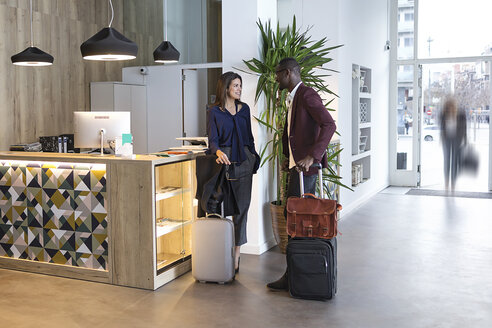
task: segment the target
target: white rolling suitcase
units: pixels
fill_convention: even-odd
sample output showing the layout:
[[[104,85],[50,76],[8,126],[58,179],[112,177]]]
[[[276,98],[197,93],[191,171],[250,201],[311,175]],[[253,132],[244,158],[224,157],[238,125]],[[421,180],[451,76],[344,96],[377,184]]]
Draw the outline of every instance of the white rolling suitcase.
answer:
[[[234,237],[234,225],[232,221],[214,214],[209,215],[205,218],[199,218],[193,223],[192,230],[192,274],[195,279],[200,282],[215,282],[223,284],[231,281],[235,278],[234,261],[235,244]]]

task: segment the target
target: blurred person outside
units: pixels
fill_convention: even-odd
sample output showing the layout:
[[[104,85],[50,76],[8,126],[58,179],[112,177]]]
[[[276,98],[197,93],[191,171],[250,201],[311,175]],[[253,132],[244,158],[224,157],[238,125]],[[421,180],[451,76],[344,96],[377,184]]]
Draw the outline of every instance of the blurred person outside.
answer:
[[[405,134],[408,135],[409,129],[410,125],[411,127],[412,119],[408,113],[409,112],[405,112],[404,117]]]
[[[462,110],[458,110],[458,105],[455,98],[450,96],[446,98],[440,118],[441,132],[441,138],[443,149],[445,186],[446,190],[454,191],[459,168],[462,157],[463,146],[467,143],[467,131],[466,113]]]

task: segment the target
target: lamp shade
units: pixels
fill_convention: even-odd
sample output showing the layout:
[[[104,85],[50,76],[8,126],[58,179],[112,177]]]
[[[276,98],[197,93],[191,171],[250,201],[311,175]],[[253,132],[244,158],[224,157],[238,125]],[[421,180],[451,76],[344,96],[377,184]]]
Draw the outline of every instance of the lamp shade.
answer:
[[[36,47],[28,47],[23,51],[15,55],[11,56],[11,60],[14,65],[25,66],[47,66],[52,65],[54,60],[53,56],[52,56]]]
[[[168,41],[164,41],[154,50],[153,54],[155,62],[160,63],[174,63],[179,61],[180,54],[178,50]]]
[[[83,58],[87,60],[115,61],[122,60],[128,60],[136,58],[138,50],[138,46],[115,29],[110,27],[106,27],[101,30],[82,44],[80,47]]]

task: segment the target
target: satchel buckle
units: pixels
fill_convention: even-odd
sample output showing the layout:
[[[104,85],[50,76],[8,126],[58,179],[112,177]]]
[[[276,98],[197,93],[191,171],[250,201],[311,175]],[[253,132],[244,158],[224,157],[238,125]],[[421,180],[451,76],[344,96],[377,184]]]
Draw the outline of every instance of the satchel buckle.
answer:
[[[312,237],[313,227],[314,226],[310,225],[306,227],[308,232],[308,236],[311,237]]]

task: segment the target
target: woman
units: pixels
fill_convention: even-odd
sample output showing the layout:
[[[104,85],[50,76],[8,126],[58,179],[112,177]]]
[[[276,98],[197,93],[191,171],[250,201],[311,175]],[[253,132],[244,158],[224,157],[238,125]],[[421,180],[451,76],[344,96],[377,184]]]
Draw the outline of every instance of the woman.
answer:
[[[227,165],[227,170],[239,211],[239,214],[233,216],[235,231],[235,271],[239,272],[240,246],[247,242],[246,231],[247,215],[251,199],[252,176],[258,169],[260,160],[255,148],[251,127],[250,110],[248,105],[240,101],[242,86],[242,77],[234,72],[225,72],[219,79],[217,86],[216,101],[208,111],[208,122],[207,126],[210,152],[217,156],[216,163]]]
[[[447,191],[450,187],[452,192],[454,191],[458,172],[458,168],[461,157],[461,151],[464,144],[466,144],[466,116],[463,111],[459,111],[456,100],[449,96],[445,101],[440,119],[441,129],[441,139],[443,147],[444,163],[444,167],[445,187]]]

